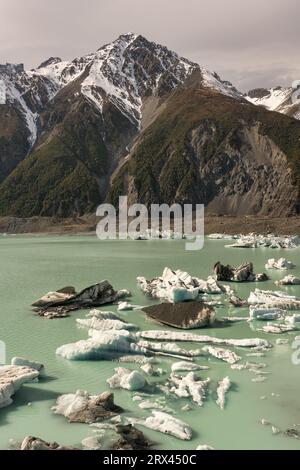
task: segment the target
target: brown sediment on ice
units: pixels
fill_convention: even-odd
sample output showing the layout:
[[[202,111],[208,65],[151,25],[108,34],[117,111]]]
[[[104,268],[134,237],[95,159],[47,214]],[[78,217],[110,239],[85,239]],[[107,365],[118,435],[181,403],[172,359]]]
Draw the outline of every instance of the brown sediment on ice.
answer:
[[[182,329],[189,329],[205,327],[210,325],[214,322],[215,314],[214,309],[210,306],[203,302],[190,301],[192,302],[184,302],[175,304],[165,303],[148,307],[142,309],[150,318],[162,324]]]

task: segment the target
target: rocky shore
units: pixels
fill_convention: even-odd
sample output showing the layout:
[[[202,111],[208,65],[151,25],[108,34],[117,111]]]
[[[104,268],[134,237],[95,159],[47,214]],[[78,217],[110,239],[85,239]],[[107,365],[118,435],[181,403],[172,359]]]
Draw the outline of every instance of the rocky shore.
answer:
[[[243,216],[224,216],[205,214],[205,235],[216,233],[226,233],[232,235],[237,233],[246,234],[253,232],[265,235],[271,232],[280,235],[289,235],[294,234],[300,236],[300,216],[285,217],[253,216],[255,215]],[[0,234],[46,234],[61,235],[65,234],[74,235],[78,234],[87,235],[94,235],[97,223],[97,217],[93,214],[87,214],[87,215],[69,218],[49,217],[33,217],[29,218],[5,217],[0,217]]]

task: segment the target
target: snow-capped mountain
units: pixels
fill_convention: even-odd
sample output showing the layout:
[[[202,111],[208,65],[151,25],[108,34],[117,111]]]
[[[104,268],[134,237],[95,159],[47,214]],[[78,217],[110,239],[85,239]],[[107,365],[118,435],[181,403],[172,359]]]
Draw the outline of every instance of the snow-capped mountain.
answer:
[[[66,217],[94,212],[97,205],[105,200],[116,201],[119,195],[128,194],[132,202],[152,203],[173,202],[204,203],[215,213],[237,214],[281,212],[294,213],[300,205],[298,163],[300,132],[300,122],[267,109],[286,112],[297,117],[298,97],[298,85],[291,89],[254,90],[246,97],[230,83],[221,79],[218,75],[139,35],[127,33],[94,52],[68,62],[52,56],[34,70],[25,71],[22,65],[0,65],[0,80],[2,87],[0,110],[0,215],[11,215],[19,217],[42,216],[57,216]]]
[[[45,105],[55,97],[57,93],[72,82],[80,81],[80,93],[102,113],[104,101],[110,101],[136,126],[141,127],[143,100],[150,95],[160,96],[182,85],[193,72],[200,71],[203,76],[203,84],[229,96],[240,98],[241,94],[228,82],[223,81],[216,73],[212,73],[192,62],[179,56],[165,47],[149,41],[143,37],[130,33],[120,36],[117,40],[100,48],[95,52],[68,62],[56,57],[48,59],[36,69],[19,73],[0,74],[6,85],[8,102],[18,106],[25,118],[29,134],[29,140],[31,147],[37,139],[39,113],[43,110]]]
[[[247,100],[256,105],[262,106],[269,110],[279,112],[288,115],[297,119],[300,119],[300,81],[295,81],[291,87],[286,88],[278,86],[270,89],[256,89],[252,90],[245,96]]]

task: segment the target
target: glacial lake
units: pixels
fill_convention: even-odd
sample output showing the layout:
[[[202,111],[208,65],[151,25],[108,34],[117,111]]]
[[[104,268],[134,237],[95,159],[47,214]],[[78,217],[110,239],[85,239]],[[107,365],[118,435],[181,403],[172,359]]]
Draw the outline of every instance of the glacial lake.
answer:
[[[215,262],[237,265],[245,261],[253,261],[255,272],[265,272],[264,265],[269,258],[284,256],[298,266],[292,273],[300,277],[300,249],[286,250],[274,250],[267,248],[242,250],[224,247],[231,242],[206,240],[204,250],[197,252],[184,251],[184,241],[100,241],[94,237],[68,236],[0,237],[1,264],[0,269],[1,302],[0,317],[0,339],[6,343],[8,364],[13,356],[22,356],[45,364],[47,376],[38,383],[23,386],[15,396],[13,404],[0,410],[0,449],[8,449],[10,439],[22,440],[26,435],[33,435],[49,441],[56,441],[64,445],[79,445],[82,439],[94,435],[93,428],[83,424],[69,424],[64,417],[52,414],[51,408],[60,394],[84,390],[97,394],[109,389],[106,379],[113,375],[113,369],[119,364],[108,361],[95,361],[71,362],[55,355],[56,348],[64,344],[87,338],[87,331],[78,328],[74,319],[85,316],[86,311],[75,312],[67,319],[48,320],[37,317],[32,313],[30,304],[44,293],[73,284],[78,290],[107,278],[117,289],[127,288],[132,292],[132,304],[149,305],[155,303],[142,294],[136,283],[136,276],[144,276],[148,279],[161,274],[165,266],[183,269],[198,277],[207,278]],[[187,399],[166,398],[167,404],[177,416],[192,427],[195,437],[190,441],[184,441],[139,427],[154,444],[153,449],[194,449],[201,444],[207,444],[217,449],[300,449],[300,441],[287,437],[283,434],[273,435],[271,427],[260,424],[262,417],[281,430],[292,428],[294,424],[300,424],[300,366],[293,365],[291,358],[294,334],[274,335],[255,331],[248,322],[239,322],[226,327],[193,331],[222,338],[242,338],[259,337],[269,339],[275,346],[262,358],[246,358],[248,350],[234,349],[245,360],[267,363],[266,381],[258,383],[251,382],[255,375],[247,370],[243,371],[231,370],[230,365],[217,360],[196,359],[199,364],[210,366],[210,370],[198,373],[201,378],[211,377],[211,392],[202,409]],[[142,411],[132,399],[132,393],[124,390],[115,390],[115,402],[124,408],[124,416],[141,418],[150,415],[150,411]],[[274,281],[284,277],[285,272],[270,271],[272,281],[256,284],[234,285],[239,296],[246,298],[255,287],[275,290]],[[227,396],[227,404],[224,412],[217,406],[215,392],[217,382],[227,375],[234,384]],[[126,319],[144,329],[169,329],[148,321],[140,310],[119,313]],[[217,316],[248,316],[248,309],[222,308],[216,308]],[[150,378],[150,382],[164,383],[175,360],[165,358],[159,364],[168,374]],[[300,287],[287,287],[281,289],[300,296]],[[280,338],[289,338],[289,345],[276,345],[275,341]],[[179,343],[184,347],[200,348],[198,344]],[[102,310],[118,311],[116,306],[106,306]],[[192,411],[181,411],[188,402],[192,407]],[[121,365],[133,369],[140,366],[132,364]],[[164,395],[158,393],[155,398]]]

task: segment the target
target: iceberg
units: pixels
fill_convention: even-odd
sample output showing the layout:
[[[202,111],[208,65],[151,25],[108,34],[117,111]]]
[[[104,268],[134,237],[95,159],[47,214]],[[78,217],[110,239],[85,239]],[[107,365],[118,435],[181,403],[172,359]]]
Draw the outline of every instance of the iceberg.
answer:
[[[143,375],[139,372],[135,370],[134,371],[124,368],[120,367],[115,369],[115,374],[106,381],[112,389],[116,389],[121,388],[131,391],[135,391],[140,390],[145,387],[146,381]]]
[[[167,267],[166,266],[161,277],[157,277],[149,281],[142,277],[138,277],[137,281],[140,287],[145,294],[155,298],[173,303],[182,302],[192,300],[197,300],[200,294],[220,294],[227,293],[226,287],[221,285],[212,277],[210,277],[205,281],[192,276],[189,273],[179,270],[174,271]]]
[[[214,448],[210,446],[205,444],[200,444],[202,445],[197,446],[196,450],[199,451],[209,451],[214,450]]]
[[[89,329],[104,331],[107,330],[135,330],[137,329],[136,325],[125,322],[121,319],[116,317],[110,319],[106,318],[102,319],[98,315],[90,318],[84,319],[77,318],[76,321],[79,325]]]
[[[255,291],[250,293],[248,300],[249,305],[262,305],[267,308],[277,308],[285,310],[300,310],[300,298],[295,296],[290,295],[280,291],[267,291],[255,289]]]
[[[275,285],[280,286],[296,285],[300,285],[300,279],[292,275],[287,275],[282,279],[278,281],[275,281]]]
[[[265,274],[254,274],[253,269],[253,264],[248,262],[243,264],[238,267],[233,267],[229,265],[225,266],[219,262],[214,265],[214,272],[215,276],[218,281],[241,282],[259,282],[266,281],[270,278]]]
[[[292,262],[288,261],[284,258],[281,258],[277,260],[275,259],[269,259],[266,265],[265,264],[266,269],[269,269],[286,270],[295,268],[295,266]]]
[[[270,321],[284,319],[287,314],[287,311],[282,309],[276,308],[264,308],[251,305],[249,309],[249,320],[251,321],[255,320],[262,321]]]
[[[212,344],[226,345],[231,346],[245,348],[269,348],[273,346],[266,340],[261,338],[233,339],[229,339],[217,338],[206,335],[197,335],[192,333],[184,332],[177,332],[162,330],[150,330],[148,331],[141,331],[136,333],[136,336],[141,338],[157,340],[164,341],[170,341],[168,340],[183,342],[194,342]]]
[[[207,352],[207,353],[216,358],[224,361],[230,364],[234,364],[242,359],[242,358],[235,353],[227,349],[219,348],[211,346],[204,346],[203,351]]]
[[[216,402],[217,404],[221,409],[222,410],[224,410],[225,406],[226,393],[228,392],[231,386],[231,382],[229,378],[230,377],[225,377],[224,379],[220,381],[218,386],[217,393],[217,397],[218,397]]]
[[[207,370],[210,368],[207,366],[202,366],[191,362],[187,362],[183,361],[181,362],[179,362],[173,363],[171,368],[172,372],[187,371],[192,371]]]
[[[26,436],[23,440],[20,446],[20,450],[23,451],[42,451],[63,450],[79,450],[72,447],[66,446],[62,446],[55,442],[48,442],[36,437],[30,436]]]
[[[41,316],[48,318],[59,318],[66,315],[68,312],[80,309],[107,304],[130,295],[130,293],[126,290],[122,290],[116,291],[109,282],[105,280],[97,284],[88,287],[77,293],[73,287],[66,287],[55,292],[50,292],[39,299],[32,304],[36,312]]]
[[[181,398],[190,398],[197,404],[201,407],[203,404],[206,394],[207,389],[211,379],[202,380],[198,380],[194,372],[190,372],[185,376],[181,377],[172,373],[169,380],[170,384],[168,388],[170,393],[175,395]]]
[[[110,418],[111,418],[123,411],[120,407],[114,404],[114,395],[109,392],[105,392],[99,395],[92,396],[86,391],[82,391],[78,390],[75,394],[65,394],[58,397],[56,404],[52,409],[55,414],[60,414],[67,418],[69,422],[85,423],[90,424]]]
[[[9,405],[13,402],[11,397],[20,389],[23,384],[31,382],[35,380],[39,377],[39,372],[35,369],[26,366],[12,365],[5,365],[0,367],[0,409]]]
[[[233,248],[253,248],[268,247],[274,249],[285,249],[298,248],[300,245],[300,238],[297,236],[277,236],[273,234],[268,234],[267,236],[254,234],[250,234],[248,235],[244,235],[236,236],[232,237],[237,239],[236,243],[226,246]]]
[[[167,413],[160,411],[152,411],[152,415],[143,420],[132,418],[128,421],[134,424],[139,424],[153,430],[166,434],[170,435],[182,440],[192,440],[192,430],[190,426],[182,421]]]

